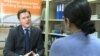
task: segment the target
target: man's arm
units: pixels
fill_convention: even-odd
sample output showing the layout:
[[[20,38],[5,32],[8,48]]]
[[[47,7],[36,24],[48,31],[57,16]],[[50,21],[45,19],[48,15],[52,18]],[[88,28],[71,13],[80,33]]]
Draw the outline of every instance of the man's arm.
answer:
[[[14,34],[15,35],[14,33],[14,29],[10,29],[6,42],[5,47],[3,52],[4,56],[20,56],[18,54],[14,53],[15,49],[15,43],[14,36],[15,38]]]
[[[39,56],[44,56],[44,43],[42,33],[41,31],[38,31],[37,37],[38,35],[37,47],[37,54],[39,54]]]

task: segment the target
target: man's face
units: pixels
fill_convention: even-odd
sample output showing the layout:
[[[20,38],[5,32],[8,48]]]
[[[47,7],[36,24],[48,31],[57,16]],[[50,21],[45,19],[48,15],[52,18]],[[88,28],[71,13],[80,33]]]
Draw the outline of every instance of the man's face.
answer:
[[[30,27],[31,23],[31,17],[29,13],[28,12],[24,12],[20,14],[20,19],[19,20],[22,26],[26,28]]]

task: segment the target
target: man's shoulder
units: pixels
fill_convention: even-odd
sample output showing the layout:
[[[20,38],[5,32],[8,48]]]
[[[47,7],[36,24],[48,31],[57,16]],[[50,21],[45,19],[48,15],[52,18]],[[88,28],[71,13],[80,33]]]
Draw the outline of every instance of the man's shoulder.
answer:
[[[10,28],[10,31],[14,31],[18,28],[16,27],[12,27],[14,28]]]
[[[16,32],[17,31],[22,28],[21,27],[20,25],[15,27],[10,28],[10,31]]]

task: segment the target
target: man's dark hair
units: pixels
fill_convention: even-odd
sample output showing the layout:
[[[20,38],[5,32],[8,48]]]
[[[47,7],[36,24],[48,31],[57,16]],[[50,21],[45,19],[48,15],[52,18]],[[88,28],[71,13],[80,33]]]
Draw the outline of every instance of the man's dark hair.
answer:
[[[30,11],[24,8],[22,9],[20,9],[17,14],[18,19],[20,19],[20,14],[24,12],[28,12],[30,16],[31,16],[31,15]]]

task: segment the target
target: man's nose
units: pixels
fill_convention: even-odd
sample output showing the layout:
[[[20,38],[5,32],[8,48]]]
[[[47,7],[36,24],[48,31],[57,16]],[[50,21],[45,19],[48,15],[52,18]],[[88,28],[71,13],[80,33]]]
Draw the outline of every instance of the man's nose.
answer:
[[[31,19],[27,18],[25,19],[28,21]]]

